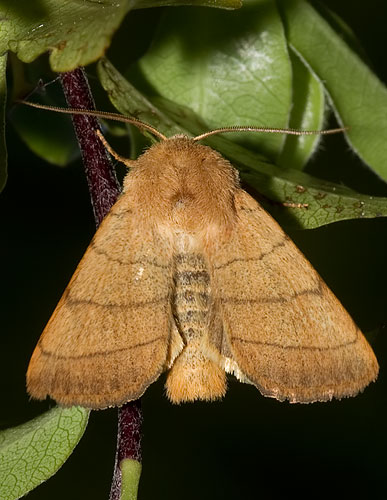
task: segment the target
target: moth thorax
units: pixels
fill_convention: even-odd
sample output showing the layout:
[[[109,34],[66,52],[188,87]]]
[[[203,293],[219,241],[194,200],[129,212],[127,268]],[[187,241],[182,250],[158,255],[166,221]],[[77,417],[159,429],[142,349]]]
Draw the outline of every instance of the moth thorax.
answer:
[[[173,300],[173,308],[174,318],[178,331],[182,338],[185,346],[175,361],[168,376],[166,386],[168,396],[172,402],[179,403],[185,401],[193,401],[197,399],[212,400],[223,396],[226,390],[225,374],[222,368],[209,358],[204,347],[207,343],[210,306],[211,287],[210,278],[205,260],[199,253],[178,253],[175,257],[175,267],[174,278],[175,290]]]

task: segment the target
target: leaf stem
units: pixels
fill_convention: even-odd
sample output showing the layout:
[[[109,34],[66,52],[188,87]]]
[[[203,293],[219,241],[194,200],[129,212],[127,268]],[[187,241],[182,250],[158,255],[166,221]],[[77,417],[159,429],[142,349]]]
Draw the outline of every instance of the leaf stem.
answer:
[[[78,115],[73,115],[73,124],[80,147],[97,228],[120,194],[120,189],[110,157],[94,131],[101,129],[96,116]],[[117,445],[113,478],[110,496],[110,500],[117,500],[136,499],[139,476],[141,468],[141,429],[142,419],[141,402],[139,400],[127,403],[118,409],[118,426]],[[84,69],[78,68],[72,71],[60,74],[62,85],[68,106],[72,108],[95,109],[94,102]],[[123,479],[122,474],[122,464],[127,460],[136,461],[136,468],[125,467],[129,472]],[[124,485],[127,492],[130,490],[131,494],[124,494]]]

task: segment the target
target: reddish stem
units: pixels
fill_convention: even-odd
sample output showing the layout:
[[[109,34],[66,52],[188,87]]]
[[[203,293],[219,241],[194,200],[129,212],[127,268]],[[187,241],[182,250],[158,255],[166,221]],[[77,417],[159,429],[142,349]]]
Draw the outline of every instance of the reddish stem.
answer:
[[[118,182],[109,156],[104,147],[96,135],[95,130],[100,128],[97,117],[82,115],[74,115],[72,118],[76,134],[80,147],[97,228],[120,194],[120,186]],[[141,402],[138,400],[127,403],[118,409],[118,426],[117,445],[114,472],[110,496],[110,500],[119,500],[121,493],[121,473],[120,464],[123,459],[128,458],[141,461],[141,429],[142,419]],[[94,101],[90,89],[85,72],[81,67],[70,72],[61,74],[61,81],[68,106],[73,108],[88,109],[95,109]]]
[[[126,404],[119,408],[118,417],[118,430],[115,463],[114,473],[109,500],[120,500],[121,494],[121,484],[122,478],[120,464],[123,459],[134,459],[141,462],[141,429],[142,421],[141,400],[137,400]]]
[[[120,186],[118,182],[109,156],[103,145],[96,135],[94,131],[101,128],[96,117],[84,115],[73,115],[72,119],[79,144],[83,161],[96,223],[97,227],[99,225],[116,200],[120,192]],[[95,109],[95,104],[88,83],[86,76],[82,68],[78,68],[73,71],[61,74],[61,79],[64,92],[69,107],[84,109]]]

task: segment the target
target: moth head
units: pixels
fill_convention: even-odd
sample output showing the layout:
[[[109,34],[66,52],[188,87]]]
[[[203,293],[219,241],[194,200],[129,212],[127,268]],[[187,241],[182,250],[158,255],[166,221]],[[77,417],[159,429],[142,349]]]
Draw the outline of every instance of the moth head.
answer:
[[[232,126],[211,130],[193,138],[180,134],[168,138],[153,126],[135,118],[114,113],[91,110],[53,107],[22,101],[25,105],[70,114],[91,115],[113,120],[129,123],[156,136],[161,142],[152,146],[135,161],[128,160],[115,153],[98,130],[96,132],[109,152],[118,160],[129,166],[131,170],[124,181],[124,193],[137,183],[137,204],[146,215],[156,217],[160,215],[171,222],[188,231],[197,231],[201,226],[227,228],[232,222],[227,214],[233,214],[233,195],[239,184],[237,171],[216,151],[198,142],[216,134],[232,132],[259,132],[301,135],[331,134],[346,131],[348,127],[314,131],[248,126]],[[161,196],[153,196],[156,192]]]
[[[215,226],[222,228],[231,222],[226,214],[234,213],[234,193],[239,187],[238,174],[229,162],[213,149],[183,135],[178,135],[155,144],[134,162],[124,182],[124,192],[139,193],[135,204],[140,207],[145,214],[150,217],[162,218],[169,221],[173,226],[181,228],[187,231],[197,231],[204,227]]]

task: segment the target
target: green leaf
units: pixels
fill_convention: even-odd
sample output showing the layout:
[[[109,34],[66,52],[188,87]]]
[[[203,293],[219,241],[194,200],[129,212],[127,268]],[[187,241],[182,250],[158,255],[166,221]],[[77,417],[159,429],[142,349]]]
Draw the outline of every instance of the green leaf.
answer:
[[[242,177],[264,195],[275,203],[266,203],[265,206],[283,223],[302,228],[312,228],[346,219],[387,216],[387,199],[362,195],[348,188],[322,181],[297,170],[278,167],[261,155],[220,136],[212,136],[205,140],[209,145],[223,154],[242,171]],[[102,83],[117,109],[127,115],[139,117],[168,136],[178,133],[197,135],[206,130],[206,126],[202,119],[188,108],[162,98],[154,99],[152,103],[126,80],[107,59],[99,63],[99,75]],[[293,204],[305,204],[308,208],[284,208],[282,203]]]
[[[37,119],[36,111],[18,102],[11,109],[8,115],[9,120],[20,137],[33,152],[48,162],[58,166],[64,166],[80,156],[79,148],[70,116],[57,113],[48,113]],[[32,64],[24,64],[11,52],[10,57],[10,68],[12,72],[13,93],[14,97],[36,94],[40,103],[49,106],[57,106],[64,101],[63,90],[60,85],[54,84],[52,72],[49,68],[46,58],[40,58]],[[41,82],[49,82],[44,84]]]
[[[42,0],[38,2],[18,2],[14,0],[3,0],[0,5],[1,28],[0,33],[0,54],[10,50],[16,53],[23,62],[30,62],[46,51],[50,51],[50,60],[51,68],[57,72],[71,71],[77,67],[86,65],[96,60],[102,56],[110,44],[111,39],[124,17],[131,8],[139,8],[168,5],[203,5],[221,7],[230,9],[240,7],[240,0],[201,0],[197,2],[193,0],[168,1],[164,0],[123,0],[119,2],[106,1],[52,0]]]
[[[101,84],[108,95],[112,103],[122,114],[136,118],[150,124],[165,135],[169,136],[182,133],[181,128],[177,125],[155,106],[153,106],[149,100],[131,84],[125,78],[111,63],[106,57],[99,61],[97,68],[99,77]]]
[[[20,426],[0,432],[0,500],[11,500],[18,499],[50,477],[60,468],[70,455],[82,436],[87,424],[89,411],[80,407],[66,408],[56,407],[44,414]]]
[[[6,182],[7,176],[7,153],[5,137],[5,114],[7,93],[6,78],[7,55],[2,55],[4,56],[0,56],[0,192],[4,187]]]
[[[16,2],[14,0],[0,3],[1,30],[0,35],[0,53],[10,50],[16,53],[23,62],[30,62],[46,51],[50,51],[50,63],[53,70],[58,72],[71,70],[81,65],[85,65],[98,59],[110,44],[111,37],[130,8],[131,2],[127,0],[119,2],[80,2],[76,0],[42,0],[38,3],[32,2]]]
[[[262,126],[287,127],[291,109],[291,67],[282,22],[274,2],[263,2],[259,0],[245,1],[243,8],[235,12],[207,11],[205,17],[200,9],[169,9],[162,18],[159,30],[151,48],[139,62],[138,71],[150,89],[149,93],[162,96],[184,106],[188,106],[206,122],[209,128],[240,124]],[[237,133],[234,137],[237,142],[261,151],[274,160],[282,148],[285,136],[265,134],[259,135]]]
[[[321,130],[324,125],[325,103],[324,88],[321,83],[310,70],[295,54],[290,53],[290,57],[292,62],[293,76],[293,105],[289,124],[290,128],[305,130]],[[287,135],[285,138],[285,143],[281,154],[276,163],[287,168],[291,168],[302,169],[316,150],[321,140],[322,135],[311,135],[295,136]]]
[[[79,156],[79,147],[74,132],[70,117],[62,115],[58,113],[48,113],[40,120],[36,120],[36,111],[23,105],[19,105],[12,110],[11,120],[13,126],[27,146],[36,154],[48,162],[58,166],[65,166]],[[45,98],[43,104],[51,104]]]
[[[236,9],[242,7],[242,0],[141,0],[139,6],[134,8],[162,7],[160,6],[182,6],[186,5],[211,7],[225,9]]]
[[[309,3],[302,0],[285,0],[281,3],[287,26],[287,34],[289,42],[294,50],[323,84],[328,94],[339,123],[351,127],[346,135],[348,140],[355,151],[371,168],[383,178],[387,180],[387,143],[385,139],[387,135],[387,89],[366,65],[360,57],[348,47],[339,34],[333,30],[330,26]]]
[[[289,170],[270,177],[249,173],[242,173],[241,177],[260,192],[272,200],[287,204],[294,205],[286,210],[280,205],[274,205],[266,202],[265,206],[282,224],[292,227],[307,229],[312,229],[332,223],[344,220],[387,216],[387,198],[369,196],[358,193],[348,188],[330,183],[326,183],[306,174],[301,173]]]

